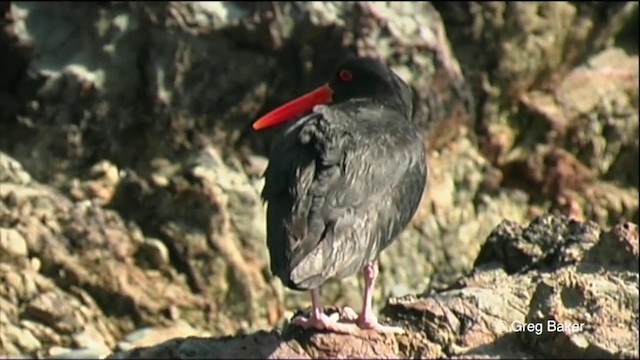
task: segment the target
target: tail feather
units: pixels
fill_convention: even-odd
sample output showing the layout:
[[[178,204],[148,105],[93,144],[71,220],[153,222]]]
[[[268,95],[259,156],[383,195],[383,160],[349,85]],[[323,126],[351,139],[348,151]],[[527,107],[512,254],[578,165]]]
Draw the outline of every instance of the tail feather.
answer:
[[[322,252],[322,246],[317,246],[313,250],[292,269],[291,268],[289,279],[297,288],[304,289],[313,289],[319,287],[326,280],[324,272],[324,258]]]

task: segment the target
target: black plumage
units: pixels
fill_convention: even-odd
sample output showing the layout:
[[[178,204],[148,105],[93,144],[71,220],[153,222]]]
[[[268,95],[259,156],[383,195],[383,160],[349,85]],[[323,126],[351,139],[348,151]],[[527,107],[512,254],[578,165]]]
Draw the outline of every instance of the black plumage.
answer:
[[[297,119],[275,141],[270,154],[262,196],[267,203],[267,239],[271,270],[287,287],[298,290],[316,290],[331,277],[344,278],[352,275],[376,261],[381,251],[390,245],[411,220],[417,210],[426,186],[427,172],[424,145],[420,132],[411,121],[413,109],[411,88],[388,68],[375,60],[352,57],[343,62],[325,88],[329,88],[332,102],[328,105],[319,105],[319,100],[308,104],[313,107],[311,113]]]

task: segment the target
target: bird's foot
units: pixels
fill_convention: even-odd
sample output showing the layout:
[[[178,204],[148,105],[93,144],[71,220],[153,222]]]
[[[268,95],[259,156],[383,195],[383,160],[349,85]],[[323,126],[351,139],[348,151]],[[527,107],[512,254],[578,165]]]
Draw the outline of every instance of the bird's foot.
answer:
[[[379,322],[376,316],[370,313],[366,315],[359,314],[353,309],[349,307],[344,307],[341,311],[340,316],[346,321],[354,323],[358,326],[359,329],[371,329],[376,331],[380,333],[391,334],[400,334],[405,332],[404,328],[399,327],[391,326],[384,325]]]
[[[348,306],[346,306],[341,309],[340,314],[340,318],[345,321],[353,323],[355,323],[358,318],[358,313],[352,308]]]
[[[292,320],[292,324],[300,326],[305,329],[310,329],[310,328],[332,332],[346,334],[353,334],[359,329],[354,323],[344,323],[340,322],[340,313],[335,313],[329,316],[321,312],[318,316],[311,315],[310,317],[298,316]]]
[[[364,316],[360,315],[356,320],[356,325],[361,329],[371,329],[377,331],[378,333],[391,334],[399,334],[406,333],[404,329],[400,327],[384,325],[380,323],[375,315]]]

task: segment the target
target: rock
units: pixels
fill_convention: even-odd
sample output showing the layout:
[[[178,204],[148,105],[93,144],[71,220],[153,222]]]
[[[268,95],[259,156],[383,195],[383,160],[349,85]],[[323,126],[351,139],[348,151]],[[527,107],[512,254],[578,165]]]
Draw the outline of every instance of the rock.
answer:
[[[104,7],[89,4],[59,7],[14,3],[8,8],[11,20],[5,32],[28,70],[17,81],[25,90],[20,96],[29,99],[20,115],[25,120],[11,129],[33,133],[24,141],[7,143],[7,148],[35,177],[68,193],[73,201],[91,201],[93,210],[105,206],[140,227],[141,232],[161,241],[168,253],[169,265],[162,267],[164,260],[159,243],[134,243],[121,237],[117,253],[125,259],[134,251],[138,263],[125,266],[174,272],[166,278],[183,277],[190,291],[208,299],[201,305],[213,308],[210,316],[187,310],[195,327],[214,328],[220,335],[272,327],[287,309],[309,302],[305,293],[285,291],[270,277],[264,244],[264,213],[259,194],[262,184],[246,174],[241,153],[265,153],[272,135],[247,132],[249,122],[272,106],[321,82],[349,49],[384,60],[414,87],[416,98],[415,121],[425,128],[429,148],[463,160],[450,164],[456,173],[434,170],[433,189],[446,191],[444,203],[434,207],[443,220],[434,222],[427,206],[397,246],[390,248],[383,261],[377,303],[399,282],[406,289],[429,286],[431,276],[438,271],[436,283],[444,283],[469,267],[481,240],[505,212],[514,220],[522,220],[526,199],[506,190],[497,202],[487,198],[477,211],[471,203],[478,193],[487,165],[465,135],[474,113],[473,98],[449,46],[442,19],[429,3],[403,4],[362,3],[318,4],[277,3],[274,8],[243,4],[205,5],[165,2],[149,5],[119,3]],[[358,278],[344,283],[333,282],[323,289],[325,299],[359,303]],[[417,268],[397,271],[403,254],[410,254]],[[78,38],[61,47],[54,45],[69,32]],[[298,70],[293,79],[280,74],[282,68]],[[519,201],[503,210],[504,201],[513,196]],[[470,184],[458,196],[455,183]],[[20,46],[33,49],[40,54],[36,59]],[[128,270],[138,279],[145,278],[139,270]],[[68,250],[76,257],[76,243],[71,243]],[[76,33],[77,23],[90,31]],[[427,257],[412,250],[416,247],[428,253]],[[144,302],[145,295],[131,296]],[[231,320],[246,316],[244,323]],[[157,311],[168,307],[157,303]],[[44,272],[52,266],[43,262]],[[269,299],[263,306],[258,299]]]
[[[639,75],[638,56],[628,56],[621,48],[609,48],[593,56],[585,63],[570,72],[553,91],[535,90],[522,95],[521,100],[525,111],[546,126],[550,144],[536,147],[532,153],[514,150],[503,162],[507,171],[521,171],[528,181],[539,186],[545,195],[555,199],[559,206],[572,207],[572,213],[581,218],[593,219],[600,223],[613,223],[620,218],[632,219],[638,207],[638,145],[638,111],[637,79]],[[557,150],[560,143],[567,150]],[[596,182],[599,177],[605,180]]]
[[[633,358],[639,356],[638,327],[638,225],[628,223],[606,231],[591,222],[578,222],[565,217],[543,215],[524,227],[511,222],[502,223],[491,235],[492,240],[484,244],[481,255],[495,251],[497,244],[503,244],[504,252],[492,261],[477,260],[473,273],[461,279],[452,288],[421,297],[412,295],[390,299],[383,311],[385,321],[403,326],[409,333],[395,336],[365,331],[352,336],[300,330],[290,324],[281,331],[260,332],[228,338],[182,337],[149,347],[144,347],[111,354],[106,359],[174,358],[184,359],[197,358],[407,358],[430,357],[483,358],[530,358],[541,356],[573,358],[610,357]],[[513,249],[535,249],[527,253],[543,262],[539,270],[527,269],[517,272],[510,271]],[[614,257],[634,259],[636,267],[620,269],[608,261],[603,263],[589,254],[605,250]]]
[[[78,179],[73,179],[69,187],[68,191],[75,201],[90,199],[102,205],[108,204],[112,199],[114,195],[116,187],[120,179],[120,173],[115,165],[106,160],[97,163],[89,169],[88,180],[82,181]]]
[[[161,268],[170,266],[170,261],[169,252],[166,246],[158,239],[146,239],[140,246],[136,254],[136,256],[141,267],[146,265],[155,268]]]
[[[127,350],[134,348],[148,346],[166,341],[167,340],[178,337],[199,336],[204,336],[211,335],[207,332],[195,329],[187,323],[183,321],[179,321],[171,326],[165,327],[147,328],[139,329],[125,336],[121,342],[119,342],[118,347],[121,350]]]
[[[19,232],[14,229],[4,228],[0,228],[0,250],[3,250],[2,254],[21,257],[25,257],[28,255],[28,251],[25,239]]]
[[[200,327],[212,328],[216,332],[232,333],[243,328],[269,326],[269,321],[281,311],[281,301],[263,275],[267,262],[263,246],[264,240],[264,214],[258,192],[246,175],[238,171],[240,164],[230,165],[225,163],[217,150],[204,142],[177,168],[167,162],[158,162],[156,171],[171,180],[169,186],[160,186],[134,175],[124,176],[112,205],[127,214],[125,210],[140,206],[133,218],[146,214],[154,217],[157,228],[153,231],[167,249],[172,263],[185,277],[192,292],[206,294],[209,298],[208,306],[217,309],[207,316],[194,316],[190,320]],[[138,254],[139,259],[147,258],[150,244],[146,244]],[[237,316],[246,317],[246,323],[233,323],[230,319]],[[131,202],[137,205],[131,208]],[[262,299],[267,301],[266,307]]]
[[[555,277],[538,283],[531,299],[530,309],[525,318],[525,323],[543,324],[541,332],[523,332],[522,337],[524,342],[533,344],[540,353],[552,357],[571,357],[599,355],[604,358],[623,357],[627,358],[637,356],[638,352],[638,333],[637,322],[638,286],[629,280],[638,279],[636,274],[621,284],[585,272],[591,270],[586,267],[584,272],[577,274],[569,270],[558,271]]]
[[[105,354],[104,350],[98,349],[87,348],[77,349],[72,349],[61,347],[52,347],[49,354],[48,359],[100,359],[105,357],[108,353]]]
[[[615,225],[620,218],[636,222],[640,221],[638,214],[638,80],[637,22],[638,4],[634,2],[610,3],[541,2],[522,4],[503,2],[436,2],[435,6],[443,16],[454,51],[470,84],[474,84],[479,114],[476,127],[481,152],[499,172],[500,185],[524,190],[531,198],[551,199],[551,209],[583,220],[592,219],[601,224]],[[634,44],[630,49],[620,38],[633,39]],[[607,21],[600,21],[603,13],[607,14]]]
[[[291,348],[291,344],[283,343],[277,334],[261,331],[255,334],[243,336],[236,338],[226,338],[215,340],[208,338],[193,337],[173,339],[165,342],[159,346],[135,349],[119,353],[111,354],[105,358],[110,359],[122,359],[133,358],[140,359],[149,358],[166,359],[173,358],[182,359],[215,358],[231,359],[236,358],[274,359],[283,358],[290,358],[311,359],[299,347]],[[363,345],[361,341],[358,345]]]
[[[24,169],[20,163],[13,158],[4,153],[0,152],[0,167],[3,171],[0,174],[0,184],[7,183],[24,184],[28,184],[31,180],[31,176]]]
[[[591,250],[587,255],[590,262],[597,263],[604,267],[620,268],[630,271],[637,269],[639,265],[638,260],[640,254],[638,239],[638,226],[628,222],[614,227],[612,231],[604,234],[600,242],[595,246]],[[624,251],[619,250],[624,249]]]
[[[108,353],[110,348],[105,342],[100,333],[96,328],[96,327],[90,324],[81,332],[74,334],[73,338],[75,345],[87,351],[92,351],[99,354],[103,354]]]
[[[498,260],[502,262],[507,273],[514,273],[527,270],[541,264],[546,264],[554,258],[565,263],[574,263],[583,259],[578,257],[586,254],[585,249],[597,243],[600,235],[600,228],[594,223],[590,222],[585,224],[575,221],[567,222],[563,219],[547,215],[538,217],[525,229],[511,221],[504,221],[492,231],[477,258],[474,267]],[[557,250],[566,248],[565,252],[570,258],[558,258]]]
[[[638,4],[631,2],[607,3],[580,3],[561,1],[555,2],[514,3],[506,2],[439,2],[433,3],[444,19],[456,55],[466,76],[478,81],[475,85],[489,91],[489,96],[499,95],[507,101],[517,99],[518,95],[531,89],[550,86],[563,77],[590,54],[599,52],[609,47],[627,24],[631,23],[638,10]],[[481,121],[500,121],[500,117],[486,116]],[[600,19],[602,13],[608,13],[607,22]],[[488,100],[486,105],[492,107],[494,103]]]
[[[419,358],[466,352],[464,342],[441,343],[430,340],[372,338],[361,349],[341,343],[347,338],[272,332],[309,301],[307,294],[285,290],[269,273],[265,247],[261,171],[274,131],[254,133],[248,125],[267,110],[323,82],[338,60],[349,52],[380,58],[411,84],[416,100],[414,119],[424,131],[430,169],[429,187],[418,213],[399,241],[382,254],[375,305],[381,307],[389,295],[444,293],[462,274],[502,261],[499,282],[550,267],[587,262],[618,275],[637,263],[637,248],[616,225],[639,221],[638,201],[637,80],[637,3],[583,3],[573,2],[514,4],[505,2],[325,3],[205,3],[191,2],[50,4],[11,2],[1,3],[0,53],[0,125],[0,227],[21,235],[26,247],[2,241],[0,299],[0,320],[19,333],[30,332],[40,345],[0,337],[0,354],[47,356],[52,348],[61,356],[92,356],[104,346],[144,346],[178,334],[163,331],[181,321],[189,323],[188,335],[205,337],[192,348],[189,342],[181,342],[185,355],[209,351],[207,333],[218,338],[217,347],[243,342],[219,337],[240,333],[274,347],[273,358],[342,353],[362,357],[372,350],[391,357],[409,352]],[[361,278],[353,277],[343,282],[331,281],[321,290],[326,304],[359,306]],[[564,353],[589,346],[600,334],[569,338]],[[516,225],[546,213],[571,215],[576,224],[542,216],[526,231]],[[500,348],[514,339],[506,336],[486,353],[522,355],[519,349]],[[549,280],[536,299],[556,299],[552,292],[567,285]],[[153,329],[141,344],[126,343],[122,337],[141,329]],[[605,344],[606,354],[627,354],[628,336],[618,344]],[[517,303],[508,286],[499,294]],[[263,350],[248,349],[247,354],[266,358]],[[609,242],[632,250],[621,254]],[[517,290],[530,297],[535,289]],[[622,235],[599,230],[612,227]],[[493,295],[485,289],[476,298]]]
[[[129,227],[116,215],[88,201],[73,203],[53,189],[38,184],[30,185],[9,184],[0,190],[2,203],[0,221],[13,224],[13,230],[24,236],[29,255],[38,261],[0,263],[0,275],[3,279],[0,296],[7,305],[0,309],[4,322],[22,332],[29,331],[41,345],[21,343],[29,339],[26,335],[7,338],[2,348],[11,349],[9,353],[46,353],[49,346],[75,346],[103,353],[115,346],[116,341],[123,333],[134,329],[136,321],[159,325],[168,320],[155,314],[164,311],[169,316],[181,312],[200,311],[200,316],[204,317],[205,303],[202,298],[190,292],[186,283],[170,267],[161,274],[154,270],[144,270],[135,266],[132,260],[142,244],[148,243],[138,229]]]
[[[66,292],[57,288],[55,283],[28,268],[21,269],[7,264],[0,264],[0,276],[3,284],[0,288],[0,298],[3,305],[0,309],[0,317],[4,329],[10,329],[2,332],[2,348],[10,354],[46,354],[48,347],[66,344],[74,344],[80,346],[90,346],[94,349],[104,352],[113,347],[115,330],[113,325],[91,299],[81,290]]]
[[[3,323],[2,335],[0,335],[3,347],[11,353],[32,353],[38,350],[42,345],[38,339],[28,330],[13,326],[11,324],[4,323],[6,319]]]

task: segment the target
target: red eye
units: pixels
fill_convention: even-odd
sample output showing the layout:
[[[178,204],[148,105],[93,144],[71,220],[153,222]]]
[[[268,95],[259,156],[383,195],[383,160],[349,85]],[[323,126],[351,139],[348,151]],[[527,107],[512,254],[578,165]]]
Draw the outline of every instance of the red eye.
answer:
[[[340,80],[344,82],[348,82],[352,80],[353,76],[351,72],[348,70],[344,70],[344,69],[339,72],[339,76]]]

